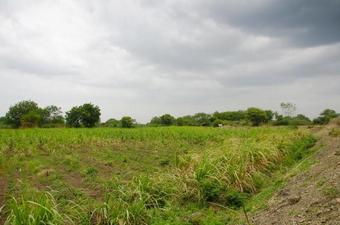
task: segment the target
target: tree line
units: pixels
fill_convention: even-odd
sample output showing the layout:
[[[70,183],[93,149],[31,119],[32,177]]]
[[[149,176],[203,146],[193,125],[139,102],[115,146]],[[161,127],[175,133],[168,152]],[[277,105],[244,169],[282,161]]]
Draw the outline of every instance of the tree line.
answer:
[[[193,115],[182,116],[177,118],[169,114],[154,117],[146,124],[138,124],[135,119],[129,116],[125,116],[118,120],[112,118],[102,123],[100,121],[101,112],[99,107],[90,103],[86,103],[82,105],[73,107],[64,114],[59,106],[52,105],[45,107],[39,107],[36,102],[29,100],[27,101],[21,101],[11,106],[5,116],[0,118],[0,128],[20,128],[42,127],[46,128],[55,127],[109,127],[115,127],[130,128],[140,126],[213,126],[215,127],[227,125],[243,126],[248,125],[257,126],[265,124],[276,125],[290,125],[292,126],[318,124],[327,124],[333,118],[340,115],[334,110],[330,109],[326,109],[316,118],[312,120],[303,114],[299,114],[295,115],[296,107],[293,103],[280,103],[282,113],[275,112],[254,107],[251,107],[245,110],[217,112],[211,114],[203,113],[197,113]]]

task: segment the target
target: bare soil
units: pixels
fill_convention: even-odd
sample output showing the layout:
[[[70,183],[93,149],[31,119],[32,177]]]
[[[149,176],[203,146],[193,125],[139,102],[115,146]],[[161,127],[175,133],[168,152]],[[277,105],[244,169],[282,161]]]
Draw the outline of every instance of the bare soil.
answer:
[[[329,135],[332,129],[340,129],[340,119],[320,129],[315,129],[314,132],[319,139],[318,144],[320,149],[314,157],[316,162],[308,170],[293,177],[288,181],[284,188],[274,195],[266,209],[257,213],[252,219],[254,225],[311,225],[340,225],[340,136]]]

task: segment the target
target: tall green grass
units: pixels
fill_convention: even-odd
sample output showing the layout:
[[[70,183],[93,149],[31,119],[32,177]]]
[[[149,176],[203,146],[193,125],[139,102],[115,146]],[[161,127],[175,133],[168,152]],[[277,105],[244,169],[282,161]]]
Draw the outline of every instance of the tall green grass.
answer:
[[[0,130],[0,139],[1,167],[14,177],[20,176],[21,183],[14,179],[9,201],[5,208],[7,215],[7,224],[123,224],[131,225],[138,224],[224,224],[228,222],[227,217],[244,205],[250,197],[261,191],[267,179],[276,179],[270,176],[276,171],[287,169],[309,154],[309,148],[315,143],[315,139],[306,131],[297,129],[265,127],[259,128],[233,128],[227,129],[192,127],[162,127],[158,128],[116,129],[101,128],[95,129],[40,129],[18,130]],[[58,191],[53,196],[42,189],[47,186]],[[41,176],[42,171],[51,171],[49,175]],[[34,199],[29,199],[31,192],[36,193]],[[74,174],[73,178],[66,178],[70,174]],[[212,211],[210,207],[219,208]],[[194,214],[199,212],[201,216]]]

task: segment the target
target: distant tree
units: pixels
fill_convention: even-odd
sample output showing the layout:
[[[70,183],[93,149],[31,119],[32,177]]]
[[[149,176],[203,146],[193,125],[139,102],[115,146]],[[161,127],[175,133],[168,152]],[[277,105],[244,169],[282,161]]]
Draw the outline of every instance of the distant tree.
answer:
[[[17,128],[21,126],[21,120],[24,115],[31,113],[40,114],[40,110],[37,103],[34,102],[30,100],[26,101],[22,101],[17,103],[13,106],[10,107],[8,112],[6,114],[5,119],[6,117],[6,122],[11,126],[15,128]]]
[[[253,126],[257,126],[261,124],[262,123],[266,122],[267,118],[267,115],[265,111],[261,109],[253,107],[249,108],[248,108],[246,112],[248,120],[252,123]]]
[[[335,110],[329,109],[325,109],[320,115],[330,119],[336,118],[338,115]]]
[[[282,102],[280,105],[282,110],[282,112],[284,116],[288,116],[290,117],[294,116],[296,109],[296,105],[292,103],[286,102],[287,103]]]
[[[99,107],[94,105],[90,103],[86,103],[81,106],[77,106],[72,108],[70,111],[66,112],[66,122],[68,126],[75,127],[82,127],[80,126],[91,128],[89,127],[94,127],[100,120],[100,115],[101,115]]]
[[[102,126],[107,127],[119,127],[120,123],[118,122],[120,121],[113,118],[110,118],[112,119],[108,119],[104,124],[103,122]]]
[[[274,121],[274,125],[287,125],[294,126],[307,125],[311,124],[311,120],[306,116],[302,114],[298,114],[298,115],[294,117],[278,115],[277,117],[276,115],[276,120]]]
[[[303,125],[307,125],[311,124],[312,121],[306,116],[302,114],[298,114],[295,118],[294,116],[289,123],[289,125],[296,125],[294,126]]]
[[[211,115],[204,113],[197,113],[193,116],[193,120],[194,120],[196,125],[199,126],[210,126],[212,121],[211,122],[212,117]]]
[[[166,126],[174,125],[176,121],[176,119],[172,116],[169,114],[165,114],[161,116],[160,117],[160,124]]]
[[[196,122],[192,116],[188,115],[187,116],[179,117],[176,119],[176,124],[179,126],[195,126],[197,125]]]
[[[125,116],[121,118],[120,123],[121,123],[121,127],[126,128],[132,128],[134,125],[135,121],[132,117],[128,116]]]
[[[97,124],[96,123],[100,122],[100,114],[101,116],[100,108],[90,103],[87,103],[81,106],[82,116],[82,121],[81,119],[82,124],[86,127],[93,127]]]
[[[151,126],[160,126],[161,125],[161,121],[160,117],[156,116],[154,117],[150,120],[150,121],[148,125]]]
[[[214,118],[226,121],[240,121],[245,119],[246,117],[246,113],[244,111],[240,110],[238,111],[233,111],[219,112],[215,112],[213,115]]]
[[[62,115],[62,113],[61,108],[53,105],[49,106],[48,106],[42,109],[42,120],[43,124],[64,124],[64,118]]]
[[[329,109],[325,109],[324,111],[320,113],[320,116],[313,120],[313,123],[318,124],[326,124],[332,119],[337,117],[338,115],[335,110]]]

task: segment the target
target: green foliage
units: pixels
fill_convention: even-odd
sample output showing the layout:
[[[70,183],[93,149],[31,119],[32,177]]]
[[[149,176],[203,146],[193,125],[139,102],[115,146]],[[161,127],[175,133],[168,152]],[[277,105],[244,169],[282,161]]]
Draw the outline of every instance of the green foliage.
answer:
[[[81,127],[82,123],[82,112],[81,107],[73,107],[70,111],[66,112],[66,124],[71,127],[77,127],[75,128]]]
[[[165,114],[159,117],[153,117],[150,122],[149,125],[150,126],[170,126],[175,124],[176,123],[176,119],[171,115],[169,114]]]
[[[72,108],[70,111],[66,112],[66,122],[68,126],[73,127],[89,127],[87,128],[94,127],[100,120],[100,115],[101,115],[99,107],[94,105],[90,103],[86,103],[81,106],[77,106]]]
[[[306,125],[310,125],[312,123],[310,119],[304,115],[302,114],[298,114],[297,116],[293,117],[286,116],[284,117],[280,115],[279,115],[274,123],[274,125],[284,125],[295,126]]]
[[[39,109],[38,104],[32,101],[28,100],[29,101],[22,101],[17,103],[9,108],[9,110],[6,114],[6,119],[7,123],[11,125],[12,127],[17,128],[21,126],[21,120],[24,115],[31,113],[39,113]]]
[[[192,116],[188,115],[187,116],[179,117],[176,119],[176,124],[179,126],[197,126],[196,122]]]
[[[214,118],[222,120],[231,121],[240,121],[246,119],[246,112],[241,110],[237,111],[233,111],[221,112],[215,112],[213,115]]]
[[[6,117],[0,117],[0,129],[3,128],[9,128],[10,127],[7,122]]]
[[[152,118],[148,125],[151,126],[160,126],[161,122],[161,121],[160,117],[156,116]]]
[[[51,105],[44,108],[40,108],[36,102],[30,101],[22,101],[12,106],[11,106],[5,117],[6,121],[4,122],[14,128],[24,127],[28,128],[29,127],[59,127],[64,125],[64,119],[61,111],[59,107]]]
[[[246,112],[247,118],[252,124],[253,126],[257,126],[264,122],[268,121],[267,113],[261,109],[252,107],[253,108],[248,108]]]
[[[112,118],[110,119],[109,119],[104,123],[101,124],[102,127],[119,127],[120,125],[120,121],[116,119]]]
[[[42,116],[38,112],[32,111],[28,113],[23,115],[20,120],[21,127],[28,128],[37,127],[41,125],[42,121]]]
[[[329,109],[325,109],[324,111],[320,113],[320,116],[313,120],[313,123],[316,124],[328,124],[330,120],[337,117],[338,115],[335,110]]]
[[[211,119],[212,119],[211,115],[204,113],[196,113],[193,117],[194,122],[195,120],[195,125],[200,126],[210,126],[211,124]]]
[[[134,127],[135,121],[132,117],[128,116],[123,116],[125,117],[122,117],[120,121],[122,129],[123,128],[130,128]]]
[[[160,124],[166,126],[174,125],[176,121],[176,119],[172,116],[169,114],[165,114],[161,116],[160,119]]]

